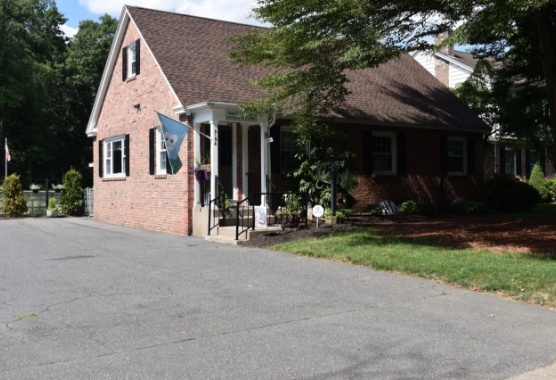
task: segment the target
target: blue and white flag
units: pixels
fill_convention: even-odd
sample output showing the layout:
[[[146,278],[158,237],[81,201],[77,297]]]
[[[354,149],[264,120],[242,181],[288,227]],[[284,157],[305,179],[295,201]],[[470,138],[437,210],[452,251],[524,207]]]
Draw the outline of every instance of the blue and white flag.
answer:
[[[176,174],[182,166],[182,163],[179,157],[179,153],[181,145],[187,133],[191,127],[187,126],[176,120],[157,112],[161,124],[162,132],[165,140],[167,155],[173,174]]]

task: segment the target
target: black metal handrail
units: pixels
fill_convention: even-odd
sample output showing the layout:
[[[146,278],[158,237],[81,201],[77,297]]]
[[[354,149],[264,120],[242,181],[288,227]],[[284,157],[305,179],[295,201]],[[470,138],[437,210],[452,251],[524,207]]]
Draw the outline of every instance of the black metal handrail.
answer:
[[[236,227],[236,240],[239,240],[239,237],[250,229],[255,230],[255,206],[253,201],[253,205],[247,207],[243,206],[251,200],[261,199],[265,195],[270,209],[270,213],[275,216],[279,206],[286,206],[286,198],[290,196],[297,196],[300,200],[300,208],[299,212],[300,220],[300,224],[308,225],[307,214],[307,206],[309,198],[308,193],[304,192],[279,192],[267,192],[252,195],[242,200],[237,202]],[[282,203],[278,202],[272,206],[274,199],[281,199]],[[245,215],[245,210],[247,210],[247,215]],[[251,218],[247,217],[250,213]]]
[[[253,205],[249,206],[249,202],[252,197],[248,197],[237,202],[236,219],[236,233],[235,240],[239,240],[239,236],[243,234],[244,232],[246,235],[249,228],[255,229],[255,206]],[[247,210],[247,215],[251,210],[251,219],[246,215],[244,215],[244,209]],[[252,226],[250,226],[250,219],[252,223]],[[240,229],[240,221],[241,223],[241,232]],[[247,204],[247,206],[244,205]]]
[[[227,196],[225,192],[224,188],[220,181],[219,182],[218,176],[215,176],[215,181],[217,189],[218,194],[219,195],[209,201],[208,218],[208,235],[210,236],[212,230],[220,225],[219,219],[218,221],[216,217],[214,219],[214,225],[212,225],[211,221],[213,213],[213,205],[217,206],[222,217],[225,223],[226,217],[226,213],[224,209],[225,203]]]

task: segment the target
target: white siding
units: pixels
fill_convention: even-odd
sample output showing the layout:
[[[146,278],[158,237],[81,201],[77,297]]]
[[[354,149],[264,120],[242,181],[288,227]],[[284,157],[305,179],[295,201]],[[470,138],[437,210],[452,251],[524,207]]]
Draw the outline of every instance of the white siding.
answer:
[[[434,76],[435,76],[435,60],[434,56],[430,55],[429,53],[423,52],[417,52],[413,57],[416,61],[424,67],[428,72]]]
[[[449,86],[450,88],[454,88],[460,84],[466,81],[471,74],[470,70],[465,70],[457,65],[451,64],[449,66]]]

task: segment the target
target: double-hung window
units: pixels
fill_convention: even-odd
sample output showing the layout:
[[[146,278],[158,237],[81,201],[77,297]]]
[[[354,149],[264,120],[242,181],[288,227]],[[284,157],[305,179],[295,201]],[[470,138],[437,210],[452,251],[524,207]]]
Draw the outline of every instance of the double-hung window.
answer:
[[[165,141],[163,137],[161,129],[156,129],[156,174],[161,175],[167,174],[167,154]]]
[[[459,137],[449,136],[447,139],[447,171],[449,175],[462,175],[466,173],[467,169],[467,148],[466,141],[465,137]]]
[[[127,159],[128,159],[126,149],[128,146],[128,140],[126,135],[120,136],[108,139],[102,141],[102,162],[103,176],[107,178],[113,177],[115,178],[120,177],[124,177],[129,174],[126,173]]]
[[[372,161],[372,172],[378,174],[396,174],[397,163],[396,150],[397,146],[396,141],[396,133],[378,132],[373,132],[371,139]]]
[[[297,165],[297,162],[295,156],[298,150],[296,143],[296,136],[292,129],[287,127],[281,127],[280,130],[280,171],[283,173],[288,173],[295,169]]]
[[[126,80],[140,74],[140,40],[137,40],[122,49],[122,80]]]

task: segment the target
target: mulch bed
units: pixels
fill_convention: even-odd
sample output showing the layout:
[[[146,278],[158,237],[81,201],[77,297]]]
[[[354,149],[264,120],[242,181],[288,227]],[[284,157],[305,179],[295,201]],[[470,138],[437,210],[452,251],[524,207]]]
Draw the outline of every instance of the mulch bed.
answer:
[[[491,216],[473,217],[460,217],[456,216],[436,217],[406,216],[399,215],[379,217],[367,215],[357,215],[342,224],[330,225],[320,222],[318,230],[315,223],[309,223],[308,227],[295,230],[285,231],[281,233],[273,232],[256,236],[241,244],[245,246],[258,247],[266,247],[276,244],[297,239],[322,236],[334,232],[347,231],[365,227],[376,228],[391,236],[404,237],[413,239],[431,244],[453,248],[484,248],[496,251],[506,250],[523,253],[556,253],[556,217],[541,219],[495,217]]]

